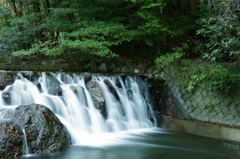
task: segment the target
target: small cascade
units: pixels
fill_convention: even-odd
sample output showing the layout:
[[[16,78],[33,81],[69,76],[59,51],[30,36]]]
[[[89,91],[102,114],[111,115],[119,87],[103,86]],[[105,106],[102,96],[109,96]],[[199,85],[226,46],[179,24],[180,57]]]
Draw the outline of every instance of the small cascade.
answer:
[[[41,104],[46,106],[51,109],[64,125],[65,125],[71,136],[74,144],[81,144],[90,138],[97,135],[138,129],[149,128],[156,126],[156,120],[151,106],[151,102],[148,91],[147,83],[138,76],[108,76],[100,75],[78,74],[52,73],[41,73],[37,74],[29,76],[24,72],[19,72],[17,75],[14,83],[7,86],[4,90],[0,91],[0,111],[4,107],[11,107],[20,105],[37,104]],[[26,136],[25,130],[23,130],[25,139],[26,152],[28,152]]]
[[[22,129],[24,141],[24,149],[25,155],[28,155],[29,153],[29,149],[27,139],[27,135],[25,129],[24,128]]]

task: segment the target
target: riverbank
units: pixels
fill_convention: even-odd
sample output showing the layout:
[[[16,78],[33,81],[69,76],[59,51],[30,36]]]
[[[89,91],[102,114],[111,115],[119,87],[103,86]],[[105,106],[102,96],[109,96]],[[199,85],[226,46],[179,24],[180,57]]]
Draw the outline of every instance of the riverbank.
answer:
[[[164,114],[177,118],[182,119],[198,120],[203,121],[236,127],[240,127],[240,104],[239,99],[240,95],[238,91],[238,83],[231,83],[231,77],[236,81],[239,69],[238,67],[229,69],[235,71],[235,73],[227,72],[226,68],[234,66],[228,65],[226,66],[218,64],[202,62],[196,61],[186,60],[184,61],[180,61],[171,65],[164,69],[162,73],[162,77],[165,81],[165,85],[161,88],[166,92],[162,94],[165,102],[165,110]],[[219,72],[222,78],[218,77]]]

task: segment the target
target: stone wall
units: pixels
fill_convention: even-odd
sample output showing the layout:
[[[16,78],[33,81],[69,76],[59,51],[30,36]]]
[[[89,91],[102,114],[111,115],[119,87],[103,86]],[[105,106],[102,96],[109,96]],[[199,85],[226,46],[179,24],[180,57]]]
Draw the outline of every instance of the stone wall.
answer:
[[[210,89],[204,88],[206,89],[200,88],[191,93],[180,87],[174,82],[168,81],[167,86],[168,92],[166,100],[167,106],[168,106],[167,113],[178,118],[183,119],[191,119],[205,121],[233,126],[240,127],[240,101],[238,100],[228,99],[228,97],[225,97]]]
[[[165,70],[161,77],[161,78],[165,80],[165,84],[163,88],[164,90],[164,95],[161,97],[165,100],[163,104],[159,103],[159,107],[164,107],[165,112],[164,110],[163,114],[169,115],[176,118],[181,119],[199,120],[214,123],[221,124],[233,127],[240,127],[240,94],[226,95],[208,86],[206,81],[199,85],[191,91],[190,91],[181,83],[189,80],[188,74],[185,72],[181,72],[173,67],[170,69]]]

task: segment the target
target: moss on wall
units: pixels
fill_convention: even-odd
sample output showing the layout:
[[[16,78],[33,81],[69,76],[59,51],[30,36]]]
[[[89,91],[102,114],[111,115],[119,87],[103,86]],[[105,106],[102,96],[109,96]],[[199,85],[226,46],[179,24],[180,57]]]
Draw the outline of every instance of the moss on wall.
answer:
[[[166,98],[168,109],[167,107],[168,112],[167,113],[173,116],[184,119],[190,119],[206,121],[215,123],[219,123],[234,126],[240,126],[240,95],[239,91],[235,91],[230,93],[217,89],[212,83],[214,81],[212,75],[213,77],[214,70],[221,68],[230,68],[233,72],[237,73],[239,71],[238,68],[227,64],[219,64],[202,62],[201,60],[182,60],[170,65],[164,69],[162,73],[162,78],[166,79],[168,94],[164,97]]]

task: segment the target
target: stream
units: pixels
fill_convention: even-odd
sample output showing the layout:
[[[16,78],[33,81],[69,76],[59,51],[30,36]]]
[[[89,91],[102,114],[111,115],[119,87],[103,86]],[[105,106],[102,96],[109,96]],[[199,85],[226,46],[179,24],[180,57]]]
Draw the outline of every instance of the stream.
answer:
[[[4,90],[0,91],[0,109],[9,111],[0,111],[0,120],[7,120],[8,112],[13,111],[19,105],[40,104],[49,108],[58,118],[65,127],[71,138],[72,144],[71,148],[62,153],[38,154],[34,154],[28,146],[34,144],[28,144],[28,136],[23,128],[25,155],[19,158],[26,159],[211,159],[215,158],[222,159],[240,159],[240,148],[238,144],[231,143],[223,141],[168,131],[157,127],[157,119],[154,111],[151,96],[148,89],[148,83],[142,78],[138,76],[110,76],[94,74],[77,74],[55,73],[39,73],[35,75],[31,73],[18,72],[13,83],[8,85]]]
[[[186,134],[171,132],[158,128],[150,128],[152,129],[137,130],[129,132],[123,132],[116,134],[108,135],[102,138],[106,142],[100,143],[97,145],[92,145],[72,146],[67,152],[55,154],[35,155],[29,155],[25,157],[24,156],[18,159],[216,159],[240,159],[240,145],[212,139],[201,137]]]

